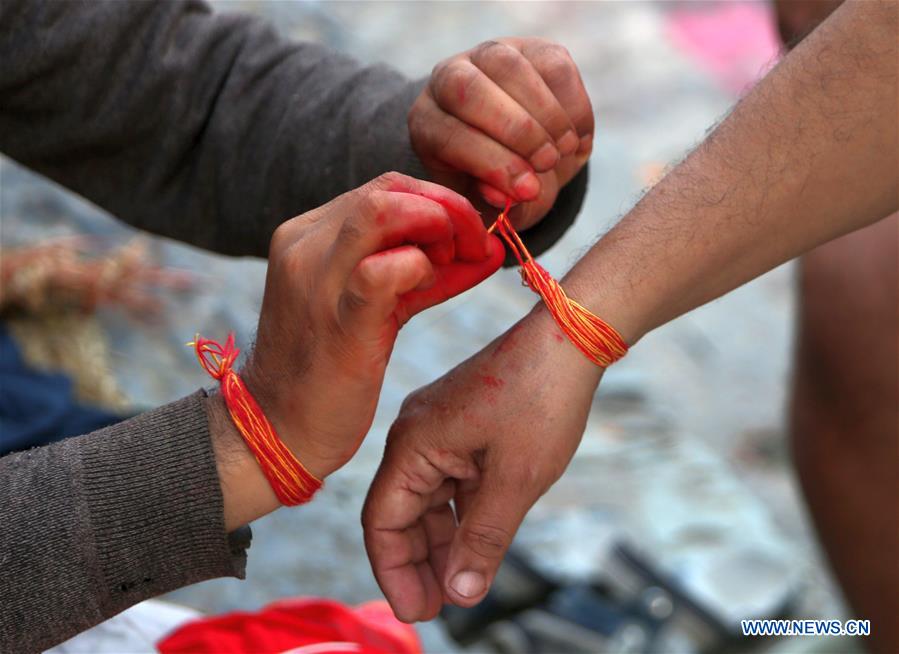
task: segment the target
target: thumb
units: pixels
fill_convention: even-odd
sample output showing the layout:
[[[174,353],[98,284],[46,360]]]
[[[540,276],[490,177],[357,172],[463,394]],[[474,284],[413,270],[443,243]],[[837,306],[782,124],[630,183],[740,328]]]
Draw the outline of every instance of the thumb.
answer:
[[[472,496],[457,498],[456,506],[460,522],[453,539],[447,559],[444,587],[447,598],[459,606],[468,607],[475,605],[484,598],[509,547],[527,511],[536,499],[527,492],[523,493],[520,484],[511,484],[486,475]]]
[[[425,288],[434,284],[434,270],[425,253],[416,246],[408,245],[376,253],[365,258],[358,264],[349,279],[341,299],[341,311],[348,326],[355,330],[356,335],[362,337],[378,337],[382,332],[384,325],[396,310],[400,297],[418,288]]]
[[[488,238],[488,258],[478,262],[467,262],[456,260],[447,265],[434,265],[434,283],[425,288],[421,288],[407,293],[401,298],[399,314],[402,322],[424,310],[447,300],[471,288],[487,278],[499,269],[505,257],[504,247],[498,237],[491,234]]]

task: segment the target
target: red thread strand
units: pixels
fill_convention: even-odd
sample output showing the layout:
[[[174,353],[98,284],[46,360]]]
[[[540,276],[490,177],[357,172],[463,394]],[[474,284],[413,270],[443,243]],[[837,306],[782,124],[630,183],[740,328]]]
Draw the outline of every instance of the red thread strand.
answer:
[[[558,282],[540,264],[535,261],[507,217],[512,203],[508,200],[505,208],[489,231],[498,233],[518,260],[523,283],[539,295],[556,322],[569,339],[590,361],[601,367],[607,367],[627,354],[628,346],[617,330],[574,300],[568,297]]]
[[[232,368],[240,351],[235,345],[232,331],[223,346],[217,342],[197,335],[194,342],[187,344],[194,347],[200,364],[209,375],[220,382],[221,391],[233,422],[250,448],[278,499],[283,505],[292,506],[308,502],[323,483],[308,471],[278,436],[274,428],[239,376]]]

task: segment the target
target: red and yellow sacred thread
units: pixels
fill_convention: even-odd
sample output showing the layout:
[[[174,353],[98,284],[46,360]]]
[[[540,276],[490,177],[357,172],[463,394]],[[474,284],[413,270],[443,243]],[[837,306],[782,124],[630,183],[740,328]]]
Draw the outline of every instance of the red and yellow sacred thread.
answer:
[[[539,295],[556,322],[569,339],[590,361],[601,367],[607,367],[624,356],[628,350],[627,345],[617,330],[574,300],[568,297],[558,282],[538,263],[533,258],[512,225],[508,217],[511,202],[507,201],[505,208],[489,231],[498,233],[512,251],[521,266],[520,271],[523,282]]]
[[[239,376],[232,368],[240,351],[234,344],[233,331],[228,337],[224,346],[215,341],[197,335],[194,342],[187,344],[195,348],[199,362],[209,375],[220,382],[221,391],[233,422],[251,450],[281,504],[288,506],[294,506],[308,502],[323,483],[309,472],[288,448],[278,436],[274,428]]]

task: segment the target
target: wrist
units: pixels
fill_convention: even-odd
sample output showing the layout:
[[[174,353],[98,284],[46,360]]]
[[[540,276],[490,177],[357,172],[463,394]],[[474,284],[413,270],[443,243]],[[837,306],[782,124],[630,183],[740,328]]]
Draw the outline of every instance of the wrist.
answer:
[[[332,455],[319,445],[327,439],[310,437],[309,430],[305,428],[300,408],[291,405],[291,401],[283,396],[283,385],[263,372],[254,352],[240,373],[242,379],[250,393],[257,402],[278,436],[292,453],[311,474],[321,481],[341,467],[346,462]]]
[[[571,389],[586,390],[592,395],[600,382],[604,369],[594,364],[572,344],[542,303],[538,303],[532,310],[519,324],[523,348],[528,351],[529,360],[539,362],[541,376],[545,378],[547,384],[566,386]]]
[[[575,300],[614,328],[621,336],[628,347],[632,347],[647,333],[660,324],[654,318],[657,308],[654,299],[657,295],[652,276],[646,274],[645,262],[622,247],[617,233],[614,229],[597,242],[591,249],[560,282],[569,297]]]
[[[225,529],[229,532],[278,508],[280,504],[254,456],[232,421],[223,397],[216,391],[211,391],[205,401],[210,438],[212,442],[223,498]]]

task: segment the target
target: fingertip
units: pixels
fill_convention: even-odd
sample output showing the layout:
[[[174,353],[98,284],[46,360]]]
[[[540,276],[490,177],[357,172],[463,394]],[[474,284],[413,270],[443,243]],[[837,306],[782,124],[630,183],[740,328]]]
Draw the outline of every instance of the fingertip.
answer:
[[[588,155],[592,152],[593,144],[593,133],[588,133],[580,138],[577,150],[577,155]]]
[[[553,143],[547,142],[540,147],[530,158],[530,162],[536,171],[543,172],[550,170],[557,164],[561,157],[560,152]]]
[[[491,269],[491,274],[500,268],[506,256],[505,247],[501,239],[496,234],[488,234],[488,269]]]
[[[417,613],[399,608],[396,607],[391,604],[391,607],[397,620],[406,624],[413,624],[418,621],[417,617]]]
[[[449,580],[446,585],[446,591],[454,603],[460,606],[469,607],[474,605],[481,601],[488,591],[487,581],[484,575],[479,572],[468,570],[464,570],[454,574]]]
[[[483,182],[478,182],[478,189],[481,195],[487,203],[496,208],[503,209],[507,201],[508,196],[503,192],[488,184]]]
[[[568,156],[576,152],[579,146],[580,141],[577,135],[573,130],[569,129],[557,142],[557,146],[562,156]]]
[[[536,175],[529,171],[525,171],[513,179],[512,184],[512,188],[518,200],[523,201],[529,201],[538,197],[540,190],[540,182]]]
[[[415,291],[426,291],[432,288],[436,283],[436,274],[433,267],[429,267],[426,274],[422,278],[418,285],[412,290]]]

